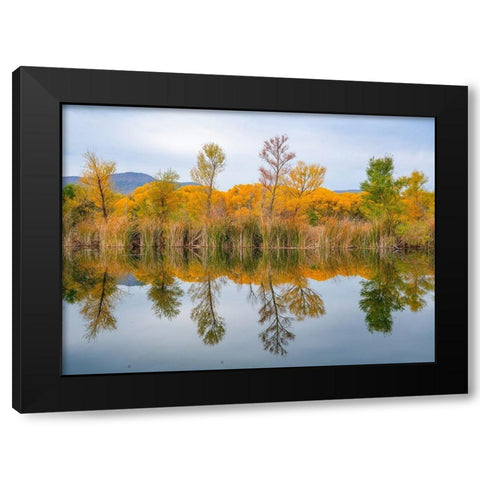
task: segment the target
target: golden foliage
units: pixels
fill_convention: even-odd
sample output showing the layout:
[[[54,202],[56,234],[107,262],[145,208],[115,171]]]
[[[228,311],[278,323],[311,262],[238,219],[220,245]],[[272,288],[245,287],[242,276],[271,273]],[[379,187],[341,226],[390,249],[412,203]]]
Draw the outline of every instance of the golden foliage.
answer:
[[[434,218],[434,193],[424,189],[428,178],[421,172],[415,171],[408,177],[394,178],[392,158],[372,159],[367,170],[368,181],[362,182],[367,192],[336,192],[322,187],[326,169],[320,165],[299,162],[290,166],[296,155],[288,149],[286,136],[272,138],[266,142],[260,156],[264,162],[261,183],[236,185],[225,192],[215,189],[216,176],[225,168],[225,154],[217,144],[206,144],[199,153],[193,175],[203,184],[178,187],[178,174],[172,170],[160,172],[154,181],[137,188],[129,196],[113,192],[110,176],[115,170],[115,164],[101,160],[93,153],[87,151],[85,171],[80,186],[66,185],[63,194],[63,236],[65,245],[98,247],[135,245],[139,247],[154,246],[278,249],[283,248],[317,249],[384,248],[433,248],[435,227]]]

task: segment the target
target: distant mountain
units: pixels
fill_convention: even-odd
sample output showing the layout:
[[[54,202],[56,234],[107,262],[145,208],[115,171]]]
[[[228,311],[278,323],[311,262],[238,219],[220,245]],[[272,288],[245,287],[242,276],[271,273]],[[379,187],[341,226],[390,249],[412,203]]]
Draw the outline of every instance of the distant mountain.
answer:
[[[149,183],[155,180],[152,176],[147,174],[134,172],[126,172],[122,173],[117,173],[112,175],[112,182],[116,191],[123,194],[130,194],[137,188],[147,183]],[[62,179],[62,187],[69,183],[78,184],[80,177],[78,176],[64,176]],[[349,189],[345,190],[333,190],[337,193],[358,193],[362,190],[354,189]],[[178,182],[179,187],[191,185],[198,185],[196,182]]]
[[[63,187],[69,183],[78,184],[80,177],[78,176],[63,176],[62,179],[62,187]]]
[[[130,273],[126,275],[117,279],[117,285],[121,285],[129,287],[136,286],[141,286],[146,284],[142,282],[137,280],[133,274]]]
[[[124,194],[130,194],[137,188],[147,183],[149,183],[155,180],[152,176],[147,174],[134,172],[126,172],[122,173],[116,173],[111,176],[114,189],[118,192]],[[69,183],[78,184],[80,177],[78,176],[66,176],[62,178],[62,187]],[[179,182],[179,186],[196,185],[196,182]]]

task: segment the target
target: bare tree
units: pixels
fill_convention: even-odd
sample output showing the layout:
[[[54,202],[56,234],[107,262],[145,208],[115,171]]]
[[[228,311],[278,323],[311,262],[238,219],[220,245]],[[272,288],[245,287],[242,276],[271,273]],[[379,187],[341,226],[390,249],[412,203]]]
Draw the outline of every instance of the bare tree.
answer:
[[[276,136],[264,142],[264,144],[259,156],[267,165],[259,167],[260,175],[259,181],[265,189],[270,195],[270,201],[268,211],[271,218],[272,216],[278,187],[282,184],[284,177],[290,170],[288,163],[296,157],[295,152],[289,152],[288,136],[285,134],[280,136]]]

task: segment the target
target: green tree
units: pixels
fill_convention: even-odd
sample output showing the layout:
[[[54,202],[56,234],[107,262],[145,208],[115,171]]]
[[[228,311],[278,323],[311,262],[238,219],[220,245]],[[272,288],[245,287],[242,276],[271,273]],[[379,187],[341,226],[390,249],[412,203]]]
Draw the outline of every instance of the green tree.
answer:
[[[67,200],[71,200],[75,199],[76,195],[76,189],[77,189],[76,185],[72,183],[68,183],[63,187],[62,192],[62,198],[63,202],[66,202]]]
[[[378,223],[381,233],[392,234],[399,221],[399,214],[401,211],[400,192],[403,185],[403,180],[399,179],[395,180],[393,176],[394,166],[392,157],[387,156],[379,159],[371,158],[366,173],[368,178],[360,184],[360,189],[366,193],[363,200],[362,211],[367,218]]]
[[[164,222],[171,216],[174,211],[177,204],[177,199],[175,195],[175,191],[180,177],[174,170],[169,169],[163,172],[161,170],[156,176],[156,178],[152,185],[152,187],[150,199],[152,203],[152,208],[154,215]]]
[[[205,143],[202,147],[197,156],[197,164],[191,171],[191,178],[205,188],[207,199],[207,205],[206,209],[208,217],[210,215],[212,199],[212,194],[215,187],[215,182],[218,175],[220,173],[224,170],[226,162],[226,157],[222,148],[218,145],[214,143]]]
[[[94,205],[97,210],[100,211],[102,216],[106,221],[112,210],[115,197],[111,181],[111,175],[115,173],[115,162],[102,161],[95,153],[87,151],[84,155],[86,162],[85,169],[81,178],[81,182],[84,186],[88,198]]]
[[[62,192],[63,233],[65,234],[72,230],[76,225],[91,214],[95,209],[94,204],[87,197],[85,189],[81,186],[70,183],[63,187]]]

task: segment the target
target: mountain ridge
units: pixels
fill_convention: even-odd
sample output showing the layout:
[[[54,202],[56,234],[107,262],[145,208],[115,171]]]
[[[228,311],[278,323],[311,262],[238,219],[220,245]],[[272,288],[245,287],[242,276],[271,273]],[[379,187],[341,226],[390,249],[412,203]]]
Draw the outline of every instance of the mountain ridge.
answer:
[[[137,188],[155,180],[155,178],[151,175],[139,172],[123,172],[112,174],[112,182],[116,191],[124,195],[126,194],[130,194]],[[80,176],[62,176],[62,187],[69,183],[79,184]],[[358,193],[362,191],[358,189],[345,189],[341,190],[332,190],[337,193]],[[198,185],[196,182],[178,182],[178,186]]]
[[[126,194],[130,194],[137,188],[155,180],[153,176],[144,173],[136,172],[123,172],[117,173],[111,175],[112,182],[114,187],[114,190],[124,195]],[[80,180],[80,176],[62,176],[62,187],[69,183],[78,184]],[[178,182],[179,186],[196,185],[196,182]]]

